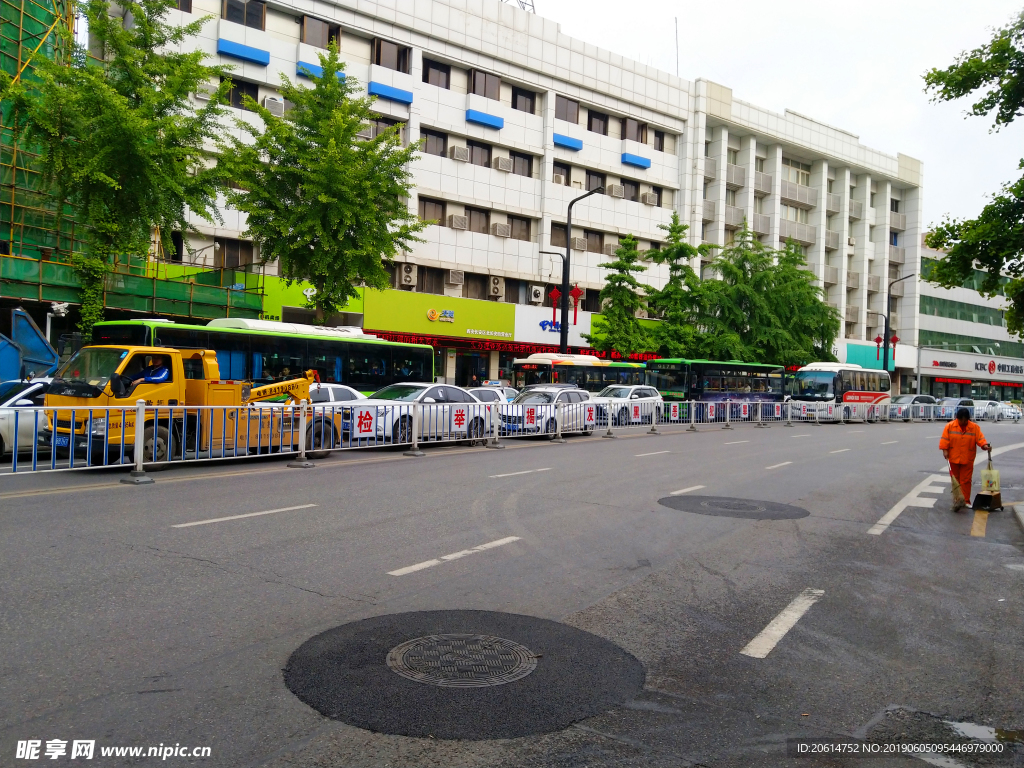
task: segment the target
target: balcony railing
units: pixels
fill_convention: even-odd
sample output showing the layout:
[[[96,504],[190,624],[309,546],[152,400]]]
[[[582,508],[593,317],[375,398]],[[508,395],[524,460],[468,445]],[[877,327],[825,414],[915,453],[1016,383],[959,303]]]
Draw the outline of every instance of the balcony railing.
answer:
[[[726,182],[728,186],[738,187],[742,187],[746,185],[746,177],[744,168],[734,164],[726,164]]]
[[[828,213],[839,213],[841,206],[841,196],[836,194],[828,193],[826,195],[826,209]]]
[[[754,173],[754,187],[755,191],[767,194],[772,193],[773,179],[771,175],[756,171]]]
[[[813,245],[816,241],[816,227],[802,223],[785,220],[780,220],[780,239],[791,239],[806,245]]]
[[[899,326],[899,315],[894,312],[890,312],[889,318],[890,324],[890,331],[895,331]]]
[[[889,286],[889,294],[894,297],[900,297],[904,296],[904,282],[898,282]]]
[[[859,307],[852,305],[847,305],[845,311],[845,318],[846,322],[857,322],[859,319]]]
[[[895,246],[890,245],[888,250],[890,263],[901,265],[905,264],[906,258],[906,251],[905,247]]]
[[[852,270],[847,270],[846,281],[846,287],[847,291],[859,289],[861,281],[860,280],[860,273]]]
[[[717,158],[704,157],[704,177],[708,179],[713,179],[717,178]]]
[[[905,213],[899,213],[890,211],[889,216],[889,226],[891,230],[901,231],[905,231],[907,227],[907,217]]]
[[[815,188],[794,183],[787,180],[782,180],[781,185],[781,196],[784,201],[803,207],[814,207],[817,203],[818,190]]]
[[[839,278],[839,271],[837,267],[825,265],[814,269],[815,274],[820,276],[824,285],[829,286],[838,284]]]
[[[768,234],[770,230],[770,216],[758,213],[753,213],[752,231],[758,234]]]
[[[859,220],[863,218],[863,202],[851,199],[849,202],[849,218]]]
[[[882,316],[879,312],[871,310],[866,311],[866,325],[873,328],[882,326],[884,322]]]
[[[725,226],[739,228],[743,225],[745,218],[745,213],[743,209],[734,206],[726,205],[725,208]]]
[[[702,219],[705,221],[712,221],[715,219],[716,207],[715,201],[709,200],[703,200],[703,206]]]
[[[838,250],[840,246],[840,240],[841,236],[839,232],[829,231],[827,229],[826,234],[825,246],[826,250]]]
[[[867,277],[867,289],[869,293],[878,293],[881,288],[881,277],[878,275],[873,275],[869,274]]]

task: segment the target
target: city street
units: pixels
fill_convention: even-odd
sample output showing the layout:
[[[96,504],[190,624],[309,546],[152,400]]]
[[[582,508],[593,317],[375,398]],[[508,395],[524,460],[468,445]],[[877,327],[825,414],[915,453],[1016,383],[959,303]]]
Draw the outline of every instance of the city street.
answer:
[[[574,436],[562,445],[543,439],[504,441],[505,450],[460,446],[426,448],[423,459],[388,450],[337,454],[301,470],[274,458],[195,466],[153,474],[153,486],[123,486],[117,470],[5,477],[0,484],[0,557],[6,568],[0,592],[0,765],[32,765],[14,757],[19,740],[96,740],[97,765],[147,765],[160,758],[99,757],[100,747],[209,746],[210,757],[169,757],[165,764],[273,768],[289,766],[638,766],[863,765],[858,759],[786,757],[787,738],[848,737],[884,743],[986,742],[984,729],[957,730],[946,721],[1000,729],[1002,755],[880,756],[867,766],[1024,765],[1024,535],[1012,511],[950,513],[948,481],[937,446],[941,423],[752,427],[622,432],[617,439]],[[384,661],[397,643],[439,633],[494,635],[525,646],[534,672],[501,685],[469,689],[437,687],[399,677]],[[1024,500],[1024,426],[981,423],[1002,474],[1003,500]],[[37,764],[79,763],[41,756]]]

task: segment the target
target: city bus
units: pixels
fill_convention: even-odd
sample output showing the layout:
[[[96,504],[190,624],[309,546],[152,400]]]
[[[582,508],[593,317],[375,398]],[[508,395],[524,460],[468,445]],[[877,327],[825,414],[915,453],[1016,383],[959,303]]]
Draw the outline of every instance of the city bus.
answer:
[[[778,365],[749,363],[738,361],[715,361],[700,359],[671,358],[651,360],[646,363],[646,384],[657,389],[665,401],[685,401],[690,400],[706,402],[728,401],[739,402],[752,401],[775,402],[784,400],[784,368]]]
[[[290,379],[309,369],[316,369],[322,382],[342,383],[368,394],[395,382],[434,382],[434,352],[431,346],[386,341],[353,327],[334,328],[239,318],[212,319],[207,325],[193,325],[153,319],[101,322],[93,327],[92,344],[120,344],[215,350],[222,379],[250,381],[257,385]]]
[[[598,392],[610,385],[638,385],[644,383],[645,363],[606,360],[589,355],[546,353],[535,353],[526,358],[514,360],[512,365],[513,387],[520,390],[526,386],[536,384],[573,384],[581,389]]]
[[[861,418],[873,419],[879,417],[882,406],[887,406],[891,400],[891,383],[889,374],[881,370],[865,369],[856,364],[842,363],[813,363],[799,369],[790,380],[789,389],[791,399],[796,402],[811,402],[830,405],[842,404],[842,419]]]

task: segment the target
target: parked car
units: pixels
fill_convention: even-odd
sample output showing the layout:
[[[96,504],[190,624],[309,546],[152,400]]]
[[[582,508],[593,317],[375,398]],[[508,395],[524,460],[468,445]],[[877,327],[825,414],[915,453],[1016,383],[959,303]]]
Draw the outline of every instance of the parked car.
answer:
[[[967,408],[970,414],[970,418],[974,420],[974,401],[970,398],[945,397],[941,399],[936,408],[936,418],[950,420],[955,418],[957,410],[962,407]]]
[[[554,435],[558,430],[558,404],[572,405],[587,402],[590,398],[590,393],[573,385],[560,384],[532,385],[525,388],[509,403],[498,406],[504,433],[535,434],[547,434]],[[585,415],[582,408],[563,409],[563,431],[579,431],[589,435],[595,426],[585,424]],[[527,406],[538,406],[535,410]]]
[[[909,421],[913,418],[918,419],[924,419],[931,418],[934,404],[936,404],[936,398],[930,395],[920,394],[918,395],[901,395],[893,398],[891,402],[893,407],[890,411],[890,419],[896,419],[901,418],[905,421]]]
[[[446,384],[404,382],[387,386],[351,406],[355,407],[376,406],[376,441],[396,443],[410,443],[413,435],[413,404],[419,404],[431,407],[423,409],[417,437],[421,441],[439,440],[482,439],[486,434],[490,408],[465,389]],[[343,409],[343,417],[350,420],[352,410],[346,417]]]
[[[979,421],[985,420],[998,421],[1002,420],[1004,417],[1002,410],[1001,404],[993,400],[974,400],[974,420]]]
[[[660,393],[652,387],[633,385],[609,385],[591,398],[597,405],[597,422],[606,425],[610,416],[613,425],[623,426],[632,423],[650,422],[652,418],[661,421],[664,402]]]
[[[511,402],[519,392],[517,389],[511,387],[481,386],[467,389],[482,402]]]
[[[33,412],[27,410],[20,414],[15,413],[19,409],[25,409],[43,406],[45,395],[51,380],[48,376],[30,380],[16,380],[0,382],[0,456],[13,451],[15,431],[15,424],[17,420],[17,445],[19,453],[31,453],[37,437],[36,419]],[[40,411],[38,419],[38,429],[47,427],[46,418]]]
[[[1019,406],[1012,402],[1008,401],[1004,401],[1001,403],[1007,418],[1019,422],[1024,414]]]

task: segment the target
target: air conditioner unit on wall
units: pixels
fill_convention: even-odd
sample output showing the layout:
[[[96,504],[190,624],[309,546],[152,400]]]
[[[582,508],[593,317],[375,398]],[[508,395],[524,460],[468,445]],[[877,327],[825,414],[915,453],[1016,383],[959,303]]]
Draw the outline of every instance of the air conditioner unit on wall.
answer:
[[[462,146],[451,146],[449,149],[449,157],[453,160],[463,162],[469,162],[469,151],[468,147]]]
[[[566,186],[566,179],[563,175],[555,174],[552,179],[553,183],[560,186]]]
[[[641,202],[646,205],[651,206],[658,206],[658,198],[657,194],[653,193],[645,193],[640,196]]]
[[[449,215],[448,220],[448,227],[457,230],[464,230],[468,229],[468,216]]]
[[[857,246],[856,245],[856,238],[852,237],[848,237],[848,246],[853,247]]]
[[[505,280],[503,277],[495,276],[490,276],[489,281],[489,290],[488,295],[492,298],[499,299],[503,299],[505,294]]]
[[[504,238],[510,237],[511,231],[510,224],[494,223],[491,227],[491,232],[493,236]]]
[[[605,255],[610,256],[614,256],[618,248],[618,244],[609,243],[604,245],[602,251]]]
[[[492,164],[494,169],[499,171],[510,172],[513,170],[513,163],[511,157],[494,157]]]
[[[587,248],[587,242],[585,238],[580,238],[574,237],[571,241],[571,246],[572,250],[581,251],[585,251]]]
[[[624,186],[619,184],[609,184],[606,188],[607,194],[612,197],[619,198],[624,198]]]
[[[448,270],[446,278],[446,282],[451,285],[463,285],[465,281],[465,274],[463,270]]]
[[[417,274],[418,270],[417,265],[408,263],[399,264],[398,277],[398,281],[400,286],[414,287],[417,282]]]
[[[266,96],[263,101],[263,106],[273,115],[277,117],[283,117],[285,110],[284,100],[278,97],[270,96]]]
[[[529,301],[533,304],[543,304],[545,297],[545,286],[538,284],[530,284],[529,289]]]

